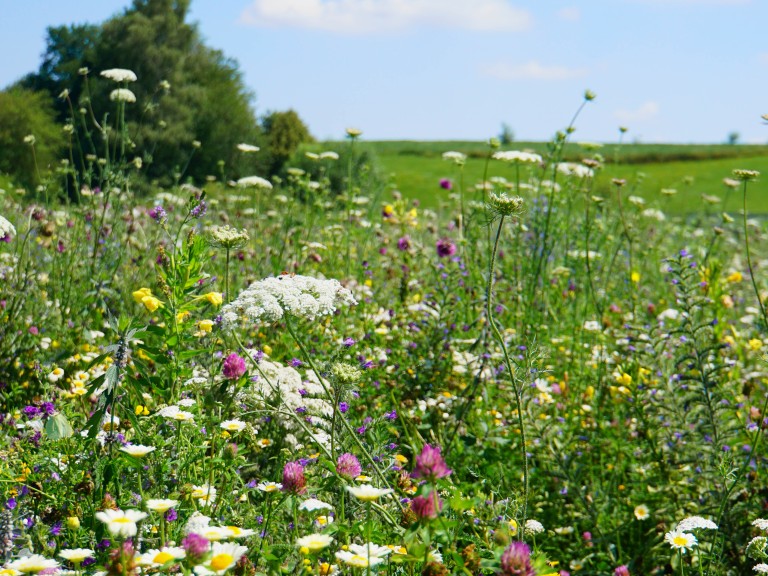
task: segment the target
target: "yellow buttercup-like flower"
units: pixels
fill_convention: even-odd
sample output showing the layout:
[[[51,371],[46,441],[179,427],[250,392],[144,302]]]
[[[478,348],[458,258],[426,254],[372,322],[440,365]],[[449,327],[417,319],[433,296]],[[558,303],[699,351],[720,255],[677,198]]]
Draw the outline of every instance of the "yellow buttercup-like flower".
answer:
[[[146,308],[149,312],[155,312],[158,308],[162,306],[162,302],[154,296],[149,295],[145,296],[141,299],[141,302]]]
[[[143,298],[148,297],[146,296],[151,296],[151,290],[148,288],[142,288],[133,292],[132,295],[136,303],[142,303]]]
[[[223,302],[223,297],[222,293],[216,292],[210,292],[206,294],[205,293],[205,297],[208,302],[214,306],[219,307]]]

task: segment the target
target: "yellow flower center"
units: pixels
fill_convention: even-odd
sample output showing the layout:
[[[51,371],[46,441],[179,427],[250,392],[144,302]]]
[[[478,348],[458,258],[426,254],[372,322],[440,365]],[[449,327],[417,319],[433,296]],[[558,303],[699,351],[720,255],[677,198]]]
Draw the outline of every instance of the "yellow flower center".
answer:
[[[682,547],[687,545],[688,543],[688,539],[683,536],[675,536],[673,540],[673,542],[676,546],[680,546]]]
[[[154,562],[160,564],[164,564],[175,557],[169,553],[165,551],[160,551],[153,559]]]
[[[129,518],[125,517],[120,517],[113,519],[112,522],[117,523],[132,523],[132,522]]]
[[[354,555],[350,558],[349,563],[350,565],[360,567],[368,567],[368,561],[365,557],[358,555]]]
[[[212,558],[210,562],[210,567],[216,571],[221,571],[226,569],[233,563],[234,559],[230,554],[224,553],[220,553]]]

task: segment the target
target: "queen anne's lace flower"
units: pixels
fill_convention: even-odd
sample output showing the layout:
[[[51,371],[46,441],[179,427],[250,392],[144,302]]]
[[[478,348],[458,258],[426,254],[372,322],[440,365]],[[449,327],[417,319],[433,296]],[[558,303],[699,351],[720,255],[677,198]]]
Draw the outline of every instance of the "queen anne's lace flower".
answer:
[[[136,97],[134,93],[130,90],[126,88],[120,88],[113,90],[110,94],[110,100],[119,102],[136,103]]]
[[[258,176],[250,176],[241,178],[237,181],[237,185],[241,187],[252,187],[254,188],[271,190],[273,187],[270,181]]]
[[[222,325],[225,330],[230,330],[245,317],[248,321],[272,323],[282,319],[285,315],[310,320],[332,314],[339,305],[354,305],[356,302],[350,291],[342,286],[337,280],[326,280],[298,275],[282,275],[255,282],[232,302],[221,309]]]
[[[499,151],[493,154],[494,159],[507,162],[538,164],[542,162],[542,157],[538,154],[519,151]]]
[[[116,82],[134,82],[138,79],[136,75],[132,70],[117,68],[104,70],[100,74],[101,76],[107,78]]]
[[[717,524],[710,520],[708,520],[699,516],[692,516],[686,518],[679,523],[677,527],[678,531],[688,532],[694,529],[716,529],[718,528]]]

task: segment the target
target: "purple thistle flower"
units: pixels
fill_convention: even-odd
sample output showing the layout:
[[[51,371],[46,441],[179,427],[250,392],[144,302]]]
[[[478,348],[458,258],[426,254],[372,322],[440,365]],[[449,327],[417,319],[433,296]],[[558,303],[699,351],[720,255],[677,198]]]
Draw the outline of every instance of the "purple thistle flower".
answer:
[[[245,360],[235,353],[231,353],[224,361],[222,369],[222,372],[225,378],[232,380],[236,380],[245,373],[246,369]]]
[[[630,576],[630,573],[627,565],[619,565],[614,571],[614,576]]]
[[[452,470],[448,468],[441,454],[441,449],[437,446],[425,445],[420,454],[416,456],[416,463],[412,476],[416,478],[424,478],[433,481],[451,474]]]
[[[440,180],[439,184],[441,188],[447,190],[451,190],[452,188],[452,182],[450,179],[444,178]]]
[[[337,458],[336,472],[343,477],[351,479],[359,476],[362,472],[361,466],[356,456],[350,453],[343,453]]]
[[[457,248],[453,241],[447,238],[443,238],[438,240],[436,244],[437,252],[438,256],[441,258],[453,256],[456,252]]]
[[[398,249],[402,251],[407,251],[410,247],[411,246],[410,241],[410,237],[406,235],[402,237],[398,240],[397,245]]]
[[[501,558],[501,570],[498,574],[505,576],[535,576],[535,572],[530,561],[530,549],[528,545],[522,542],[517,541],[511,543],[505,550]]]
[[[282,484],[283,486],[282,491],[297,494],[302,494],[306,492],[306,479],[304,475],[304,467],[298,462],[289,462],[284,465]]]

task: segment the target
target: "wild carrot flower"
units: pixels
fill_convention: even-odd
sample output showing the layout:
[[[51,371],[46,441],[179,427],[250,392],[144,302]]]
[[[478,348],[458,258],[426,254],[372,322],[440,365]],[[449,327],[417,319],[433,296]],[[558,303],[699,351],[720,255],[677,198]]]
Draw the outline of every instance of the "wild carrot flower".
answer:
[[[101,76],[119,83],[126,82],[135,82],[137,78],[136,74],[132,71],[127,69],[117,68],[110,69],[104,70],[100,73]]]
[[[248,187],[265,190],[272,190],[273,186],[271,182],[261,177],[257,176],[250,176],[241,178],[237,181],[237,185],[241,187]]]
[[[119,88],[114,90],[110,93],[109,97],[111,101],[131,103],[136,103],[136,97],[134,93],[130,90],[126,88]]]

